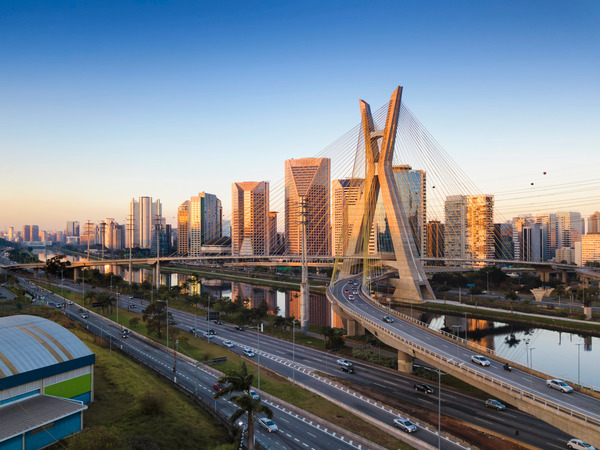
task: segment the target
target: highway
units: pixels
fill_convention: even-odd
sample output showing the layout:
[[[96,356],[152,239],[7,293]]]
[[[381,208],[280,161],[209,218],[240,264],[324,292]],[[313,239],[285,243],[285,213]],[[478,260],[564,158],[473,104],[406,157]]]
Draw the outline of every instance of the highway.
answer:
[[[358,444],[352,442],[350,437],[338,434],[288,410],[279,403],[267,400],[262,400],[273,409],[275,414],[273,419],[280,429],[276,433],[267,433],[256,424],[256,438],[271,448],[292,449],[319,449],[323,448],[340,449],[361,448]],[[98,335],[134,358],[151,367],[169,379],[173,379],[174,356],[172,350],[132,333],[130,337],[125,339],[121,337],[121,326],[94,313],[89,313],[89,319],[83,319],[77,304],[66,306],[64,313],[70,318],[82,323],[92,332]],[[230,417],[237,406],[225,399],[213,400],[214,391],[212,386],[218,378],[211,371],[206,369],[200,364],[195,364],[185,359],[177,359],[177,383],[206,402],[215,404],[215,409]],[[45,302],[55,304],[64,301],[61,297],[46,291],[40,291],[37,287],[37,292],[45,297]],[[30,284],[27,289],[33,290]]]
[[[514,369],[510,372],[504,370],[501,363],[486,355],[491,362],[490,367],[483,367],[472,362],[470,357],[477,354],[472,349],[467,349],[452,342],[445,338],[440,334],[420,327],[407,321],[397,319],[392,323],[387,323],[382,319],[387,313],[367,300],[359,288],[359,294],[351,301],[345,290],[351,291],[351,279],[335,284],[332,292],[337,299],[342,301],[345,306],[359,313],[368,319],[389,330],[399,336],[433,351],[444,357],[487,376],[493,377],[497,381],[509,384],[514,387],[531,393],[538,398],[555,403],[600,422],[600,400],[596,398],[577,392],[566,394],[547,387],[545,378],[541,378],[519,370]],[[467,378],[463,376],[464,380],[468,382]]]

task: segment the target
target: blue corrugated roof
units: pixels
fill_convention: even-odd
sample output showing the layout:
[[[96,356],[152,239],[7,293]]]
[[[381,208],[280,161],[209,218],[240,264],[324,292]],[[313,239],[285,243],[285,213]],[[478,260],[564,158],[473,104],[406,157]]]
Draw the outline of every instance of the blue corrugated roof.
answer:
[[[54,322],[40,317],[25,315],[17,315],[0,318],[0,380],[12,376],[93,355],[83,342],[68,330]]]

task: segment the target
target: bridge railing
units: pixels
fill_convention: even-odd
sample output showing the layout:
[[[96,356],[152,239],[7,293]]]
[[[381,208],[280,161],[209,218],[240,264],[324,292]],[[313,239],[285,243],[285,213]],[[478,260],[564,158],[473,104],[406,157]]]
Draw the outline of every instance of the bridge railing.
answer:
[[[538,406],[542,405],[546,410],[550,409],[562,413],[596,427],[598,427],[600,433],[600,420],[589,416],[581,412],[561,405],[553,402],[541,396],[537,396],[531,392],[525,391],[510,384],[458,362],[451,358],[448,358],[430,349],[405,338],[349,307],[336,298],[333,291],[334,286],[330,285],[329,289],[326,290],[326,295],[331,302],[336,304],[345,311],[345,313],[355,318],[359,321],[386,334],[412,349],[426,355],[438,360],[440,369],[445,366],[450,367],[454,369],[495,387],[505,391],[507,394]]]
[[[411,322],[423,328],[425,328],[432,332],[438,333],[449,339],[456,341],[466,346],[472,347],[483,353],[490,355],[496,356],[495,350],[489,348],[454,334],[441,330],[433,330],[429,328],[428,324],[396,310],[388,306],[382,304],[374,300],[366,289],[366,285],[361,285],[361,290],[365,298],[374,306],[385,311],[389,314],[397,317],[403,320]]]

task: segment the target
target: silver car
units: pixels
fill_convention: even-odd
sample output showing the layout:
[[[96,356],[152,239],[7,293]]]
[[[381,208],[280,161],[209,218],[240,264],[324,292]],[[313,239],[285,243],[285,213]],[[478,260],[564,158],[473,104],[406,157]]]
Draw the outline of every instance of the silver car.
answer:
[[[562,380],[556,379],[551,379],[546,381],[547,386],[554,389],[558,390],[564,393],[572,393],[574,389]]]
[[[409,420],[408,419],[399,417],[394,419],[394,426],[406,432],[411,433],[415,432],[417,431],[417,427]]]
[[[471,357],[471,361],[482,366],[487,367],[485,366],[490,366],[490,362],[488,359],[483,356],[479,355],[472,355]]]
[[[339,359],[336,362],[338,363],[336,364],[347,367],[352,367],[353,363],[345,359]]]
[[[586,450],[596,450],[596,448],[579,439],[572,438],[567,444],[568,449]]]
[[[271,419],[265,418],[260,418],[259,421],[260,426],[266,429],[269,433],[278,431],[278,427]]]

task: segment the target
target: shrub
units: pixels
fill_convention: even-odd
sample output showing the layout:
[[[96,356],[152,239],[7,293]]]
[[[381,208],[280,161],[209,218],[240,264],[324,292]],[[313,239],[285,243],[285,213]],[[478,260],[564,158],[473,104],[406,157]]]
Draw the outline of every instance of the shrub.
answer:
[[[162,414],[166,411],[167,400],[166,396],[163,392],[157,391],[147,391],[142,394],[138,401],[139,401],[141,412],[146,415],[157,415]]]

